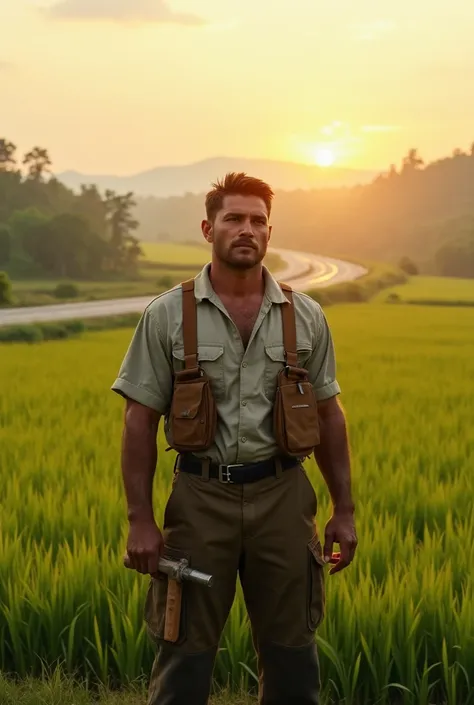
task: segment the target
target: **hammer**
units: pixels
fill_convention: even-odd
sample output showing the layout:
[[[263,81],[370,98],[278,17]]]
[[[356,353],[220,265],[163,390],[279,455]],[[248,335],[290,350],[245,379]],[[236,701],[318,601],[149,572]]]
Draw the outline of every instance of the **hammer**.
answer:
[[[166,607],[164,640],[172,642],[176,642],[178,638],[179,634],[182,594],[182,581],[187,580],[203,585],[207,587],[211,587],[213,580],[212,575],[190,568],[187,560],[183,559],[176,561],[160,557],[158,571],[168,575],[168,585]],[[123,562],[126,568],[131,568],[128,553],[125,553]]]

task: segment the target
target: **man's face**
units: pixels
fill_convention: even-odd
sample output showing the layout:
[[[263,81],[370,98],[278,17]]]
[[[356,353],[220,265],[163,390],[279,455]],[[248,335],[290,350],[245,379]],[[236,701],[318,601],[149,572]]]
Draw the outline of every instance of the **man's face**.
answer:
[[[217,213],[214,222],[203,221],[202,228],[204,236],[213,246],[213,252],[216,258],[231,268],[240,269],[249,269],[260,263],[266,255],[267,248],[271,233],[266,205],[262,199],[255,196],[233,195],[226,195],[224,200],[222,209]]]

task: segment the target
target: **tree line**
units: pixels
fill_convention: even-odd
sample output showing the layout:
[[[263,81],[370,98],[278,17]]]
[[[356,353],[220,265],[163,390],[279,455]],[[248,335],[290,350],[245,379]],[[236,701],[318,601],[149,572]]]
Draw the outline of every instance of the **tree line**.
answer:
[[[135,202],[133,193],[120,194],[108,189],[102,196],[94,184],[83,184],[79,193],[75,193],[58,180],[51,172],[52,163],[47,149],[36,146],[24,155],[20,167],[16,156],[17,146],[5,138],[0,138],[0,267],[15,277],[38,275],[82,279],[135,276],[141,249],[135,233],[140,224],[134,215]]]
[[[370,183],[352,187],[286,191],[277,191],[273,207],[272,220],[274,226],[272,245],[310,251],[330,256],[350,257],[398,263],[403,256],[416,261],[418,269],[427,273],[454,276],[474,277],[474,144],[467,150],[455,149],[450,155],[427,164],[417,149],[410,149],[397,167],[394,163]],[[140,237],[151,240],[202,239],[198,225],[203,214],[203,194],[187,194],[181,197],[137,199],[137,216],[141,222]]]
[[[474,277],[474,144],[467,150],[456,149],[448,156],[426,164],[417,149],[410,149],[398,166],[393,164],[370,183],[352,187],[286,191],[277,191],[272,216],[274,227],[272,242],[275,246],[297,248],[331,256],[360,258],[399,263],[402,258],[418,271],[449,276]],[[76,194],[51,174],[52,164],[48,150],[36,146],[24,155],[19,166],[14,143],[0,138],[0,267],[15,277],[34,275],[77,278],[136,277],[141,252],[139,240],[203,241],[199,225],[204,213],[204,195],[187,193],[184,197],[140,198],[131,193],[119,194],[107,188],[102,196],[95,184],[84,184]]]

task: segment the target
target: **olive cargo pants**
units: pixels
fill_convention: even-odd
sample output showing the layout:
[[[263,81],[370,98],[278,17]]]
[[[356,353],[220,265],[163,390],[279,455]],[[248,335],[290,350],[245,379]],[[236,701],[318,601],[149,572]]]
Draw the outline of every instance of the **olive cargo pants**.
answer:
[[[177,471],[165,510],[163,528],[165,556],[178,559],[186,556],[193,568],[213,575],[213,585],[209,587],[189,582],[183,582],[181,629],[178,641],[173,644],[163,641],[167,583],[167,577],[151,578],[145,604],[145,617],[148,633],[158,648],[150,679],[148,705],[207,705],[209,696],[214,664],[220,637],[235,597],[237,575],[240,579],[259,665],[259,701],[261,705],[317,705],[319,701],[320,679],[318,656],[314,636],[324,614],[325,604],[324,565],[321,547],[315,528],[317,501],[315,493],[303,467],[298,463],[295,467],[251,484],[224,484],[216,480]]]

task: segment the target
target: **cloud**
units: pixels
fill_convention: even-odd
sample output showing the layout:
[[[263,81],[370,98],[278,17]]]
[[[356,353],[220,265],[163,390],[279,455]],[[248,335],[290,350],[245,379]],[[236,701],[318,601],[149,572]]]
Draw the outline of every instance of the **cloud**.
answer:
[[[324,135],[324,139],[330,138],[333,142],[343,143],[347,143],[356,139],[350,124],[340,120],[333,120],[330,124],[324,125],[319,130],[320,134]]]
[[[340,123],[338,122],[333,122],[333,123],[326,125],[323,126],[320,130],[321,134],[322,134],[326,136],[332,136],[334,133],[337,127],[339,127]]]
[[[379,19],[377,20],[366,22],[356,23],[350,26],[353,32],[353,37],[358,41],[372,41],[379,39],[396,30],[397,26],[394,21],[390,20]]]
[[[110,20],[127,23],[132,22],[143,22],[172,23],[184,25],[205,25],[205,20],[198,15],[174,12],[168,5],[166,0],[60,0],[44,11],[48,17],[61,20],[82,20],[105,21]]]
[[[359,140],[361,133],[382,133],[398,131],[402,128],[398,125],[382,124],[370,124],[358,126],[354,126],[341,120],[335,120],[330,123],[322,126],[319,129],[320,134],[327,138],[346,142]]]
[[[8,61],[0,60],[0,71],[7,71],[12,69],[14,64]]]

